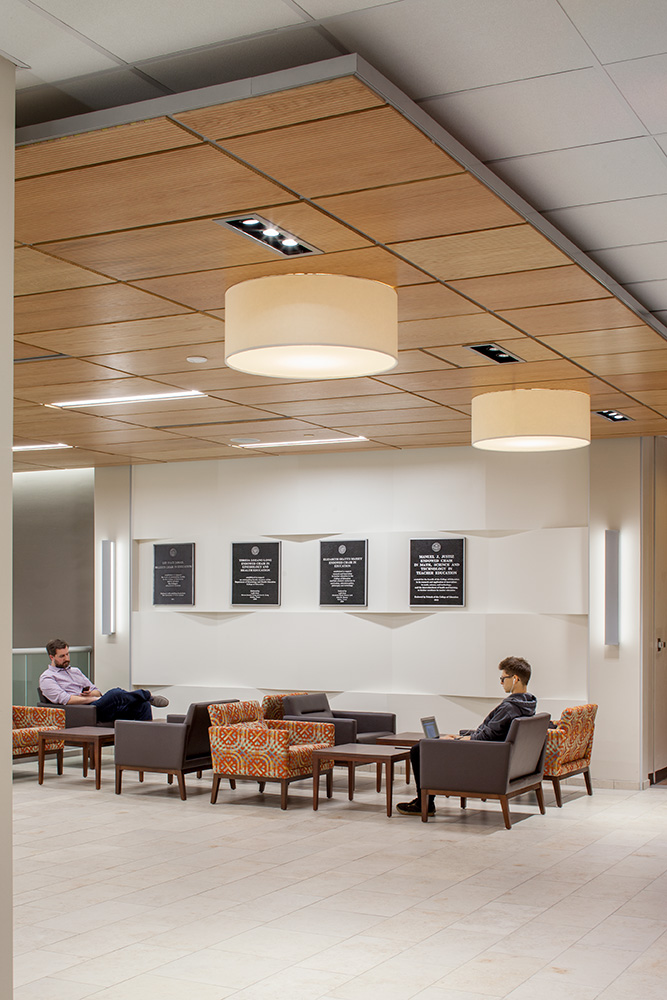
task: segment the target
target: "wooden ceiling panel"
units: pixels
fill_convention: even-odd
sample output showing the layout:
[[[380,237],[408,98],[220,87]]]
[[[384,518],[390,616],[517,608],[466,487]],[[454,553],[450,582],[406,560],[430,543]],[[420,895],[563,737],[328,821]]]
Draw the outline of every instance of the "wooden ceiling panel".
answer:
[[[222,457],[231,457],[227,453],[232,450],[223,444],[174,437],[173,440],[156,442],[128,442],[121,444],[111,444],[104,447],[109,453],[125,457],[133,462],[137,459],[152,461],[177,461],[214,459]]]
[[[136,288],[121,284],[113,284],[50,292],[34,295],[18,296],[15,301],[15,331],[20,334],[32,334],[38,331],[46,331],[133,319],[173,315],[186,312],[186,308]]]
[[[389,446],[400,448],[413,448],[458,446],[470,444],[470,432],[469,427],[448,434],[443,432],[427,434],[409,434],[375,437],[372,441]]]
[[[39,462],[43,463],[43,467],[56,469],[116,466],[129,464],[128,457],[124,455],[118,455],[104,451],[73,448],[69,450],[57,450],[41,452]],[[142,462],[147,460],[140,457],[136,462]]]
[[[404,321],[470,314],[483,312],[481,308],[467,299],[438,282],[429,281],[428,283],[404,286],[398,289],[398,311],[399,321]]]
[[[240,436],[258,438],[265,440],[267,436],[273,435],[273,441],[277,433],[290,432],[302,436],[304,432],[309,433],[317,430],[317,426],[312,423],[298,419],[266,416],[265,419],[222,423],[192,428],[188,434],[182,429],[177,432],[181,437],[189,437],[212,442],[229,443],[231,438]]]
[[[245,210],[248,205],[273,204],[291,200],[291,196],[277,185],[238,163],[222,152],[208,145],[193,147],[79,169],[75,173],[65,172],[17,181],[16,190],[16,233],[24,243],[38,243],[204,216],[219,215]]]
[[[422,405],[406,409],[400,409],[370,410],[323,414],[310,414],[309,419],[314,423],[334,429],[348,429],[360,426],[371,426],[377,424],[397,423],[406,424],[423,422],[431,419],[444,420],[459,418],[461,414],[446,407],[438,406],[430,401],[422,400],[418,397],[412,397],[416,404],[421,403]]]
[[[284,415],[309,417],[324,413],[328,414],[362,412],[373,410],[377,410],[420,407],[429,405],[429,401],[406,392],[394,391],[389,390],[389,394],[349,396],[335,399],[329,398],[323,398],[305,399],[293,402],[271,401],[270,408],[272,412]]]
[[[225,268],[191,274],[184,274],[135,282],[136,286],[198,309],[209,310],[224,307],[224,295],[227,288],[239,282],[269,275],[295,273],[295,261],[290,259],[270,261],[264,264]],[[428,281],[428,277],[380,247],[374,247],[298,259],[298,270],[302,273],[318,273],[345,274],[382,281],[392,285],[415,284],[421,280]]]
[[[192,370],[170,373],[166,373],[152,376],[155,380],[166,387],[173,387],[187,389],[195,389],[205,392],[220,392],[230,389],[266,386],[268,380],[261,376],[245,374],[226,367],[222,367],[205,370],[205,366],[192,366]],[[271,379],[271,384],[288,384],[296,380],[281,380]]]
[[[395,436],[407,437],[408,435],[418,437],[429,434],[451,434],[466,432],[470,436],[470,419],[458,413],[458,416],[452,415],[452,419],[415,422],[398,422],[383,424],[365,424],[361,423],[351,428],[354,432],[372,439],[385,440]]]
[[[577,358],[587,356],[640,351],[651,351],[661,348],[666,342],[660,335],[649,327],[644,325],[612,329],[594,330],[585,332],[541,337],[541,342],[567,356]]]
[[[638,399],[643,402],[650,402],[643,397],[646,392],[658,390],[661,391],[667,391],[667,387],[665,384],[665,374],[662,370],[658,371],[632,374],[622,374],[614,376],[613,381],[615,387],[621,391]]]
[[[67,443],[79,447],[97,449],[106,449],[107,446],[141,442],[146,443],[174,440],[175,436],[169,432],[152,428],[125,426],[121,425],[121,430],[110,430],[66,431]],[[116,421],[112,421],[113,425],[120,424]]]
[[[144,379],[128,377],[81,382],[76,383],[75,387],[69,383],[51,383],[22,388],[15,394],[20,398],[33,402],[49,404],[76,399],[96,399],[103,400],[114,396],[141,393],[152,393],[162,391],[157,383]],[[108,416],[115,417],[117,413],[108,412]]]
[[[482,368],[461,368],[440,372],[407,374],[394,376],[390,373],[375,377],[380,381],[392,386],[414,392],[470,386],[504,384],[509,383],[515,388],[537,384],[556,379],[576,378],[583,373],[570,361],[557,359],[553,361],[536,362],[517,365],[495,365]]]
[[[17,296],[108,283],[112,279],[77,266],[64,262],[46,254],[28,247],[21,247],[15,251],[14,292]]]
[[[185,313],[179,309],[180,314],[139,320],[125,321],[32,333],[19,339],[38,345],[44,353],[50,352],[90,358],[102,354],[174,347],[180,345],[199,344],[220,341],[224,336],[224,324],[216,319],[196,313]]]
[[[576,265],[568,263],[559,266],[506,274],[495,274],[489,277],[455,280],[451,283],[457,290],[476,301],[484,302],[487,308],[494,310],[517,308],[601,298],[611,294],[602,285]]]
[[[500,311],[499,314],[526,332],[535,336],[580,332],[588,330],[631,326],[638,317],[614,297],[595,300],[522,309]]]
[[[391,447],[378,442],[355,442],[347,446],[338,442],[329,444],[325,443],[315,445],[311,445],[304,449],[297,449],[297,451],[306,451],[308,455],[315,454],[334,454],[343,452],[376,451]],[[285,448],[273,448],[268,444],[264,447],[248,451],[243,449],[232,449],[236,454],[256,457],[265,456],[283,456],[287,453]],[[292,449],[287,449],[288,452],[293,451]]]
[[[592,439],[617,437],[635,437],[641,435],[651,436],[658,435],[663,435],[667,433],[667,417],[661,417],[655,414],[651,417],[639,419],[628,422],[609,423],[603,419],[601,424],[592,424],[591,435]],[[608,426],[602,426],[603,422]]]
[[[20,394],[24,389],[34,386],[43,386],[50,382],[58,384],[89,382],[99,380],[118,379],[118,371],[93,363],[71,358],[57,358],[34,361],[28,361],[15,365],[14,376],[15,390]]]
[[[518,388],[516,384],[508,382],[504,384],[469,385],[445,389],[421,390],[420,395],[425,399],[429,399],[442,405],[464,410],[468,407],[475,396],[489,392],[494,392]],[[609,386],[592,376],[585,376],[580,378],[565,378],[552,381],[534,381],[521,386],[526,388],[565,389],[584,392],[592,396],[597,393],[609,392]],[[483,370],[488,373],[488,368]]]
[[[529,225],[525,224],[473,233],[440,237],[397,244],[395,248],[397,252],[438,279],[450,282],[458,278],[514,272],[521,272],[553,266],[568,262],[566,256]]]
[[[224,342],[221,338],[218,342],[198,343],[146,350],[138,350],[120,353],[99,355],[92,356],[97,364],[129,374],[150,377],[172,372],[186,374],[190,372],[194,375],[213,369],[224,367]],[[202,363],[188,364],[187,359],[187,357],[206,357],[206,361]]]
[[[320,199],[316,203],[333,215],[383,243],[392,243],[520,224],[524,220],[499,198],[468,173],[391,186]]]
[[[14,359],[18,360],[30,358],[32,359],[42,357],[46,354],[51,353],[61,353],[59,352],[49,352],[35,345],[14,339]]]
[[[169,120],[163,117],[78,134],[18,147],[16,151],[16,177],[21,178],[137,156],[160,151],[198,144],[200,140]]]
[[[210,107],[175,114],[173,118],[206,137],[217,141],[226,138],[334,116],[384,105],[384,100],[355,77],[345,77],[339,79],[257,96]]]
[[[439,148],[426,136],[391,107],[387,106],[345,116],[291,126],[225,141],[225,149],[303,196],[313,199],[333,194],[459,173],[464,169]]]
[[[488,313],[479,313],[471,315],[399,323],[399,349],[404,350],[415,348],[431,348],[470,343],[479,343],[494,342],[499,339],[515,339],[518,332],[498,318]]]
[[[235,390],[222,390],[216,393],[216,397],[243,404],[261,406],[272,403],[293,402],[308,400],[329,401],[343,397],[353,398],[357,395],[380,395],[395,391],[382,382],[372,378],[351,378],[349,379],[334,379],[316,382],[303,381],[286,384],[273,384]]]
[[[393,374],[400,374],[418,371],[427,371],[442,370],[452,366],[447,361],[421,350],[405,350],[399,351],[397,366],[391,370]]]
[[[522,337],[521,339],[511,340],[496,340],[492,342],[525,362],[558,360],[558,355],[540,343],[528,337]],[[458,367],[481,367],[491,365],[497,366],[498,363],[479,354],[467,347],[453,345],[455,346],[431,348],[432,353]],[[521,373],[517,370],[517,376]]]
[[[576,359],[582,366],[596,374],[606,377],[644,372],[662,372],[663,376],[667,376],[667,342],[661,350],[626,353],[618,353],[607,355],[597,355],[589,357],[581,357]]]

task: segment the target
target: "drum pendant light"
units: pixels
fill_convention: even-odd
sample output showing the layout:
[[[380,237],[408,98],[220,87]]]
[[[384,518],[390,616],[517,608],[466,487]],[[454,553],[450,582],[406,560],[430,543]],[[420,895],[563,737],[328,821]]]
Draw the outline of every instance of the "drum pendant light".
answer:
[[[533,452],[562,450],[580,448],[590,444],[590,397],[582,392],[557,389],[515,389],[478,395],[472,399],[472,446],[485,450],[511,452]]]

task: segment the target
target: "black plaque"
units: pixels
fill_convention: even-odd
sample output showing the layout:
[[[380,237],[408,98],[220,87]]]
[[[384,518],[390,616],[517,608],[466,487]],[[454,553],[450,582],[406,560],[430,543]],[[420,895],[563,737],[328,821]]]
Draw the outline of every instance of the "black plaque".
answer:
[[[180,544],[154,544],[153,605],[194,605],[194,559],[195,547],[194,543],[184,543]]]
[[[440,606],[461,607],[465,605],[465,557],[465,538],[411,539],[410,544],[410,606]]]
[[[355,540],[353,541],[321,541],[320,564],[320,606],[352,606],[365,607],[367,603],[367,540]]]
[[[256,542],[254,543],[232,543],[232,605],[280,606],[280,542]]]

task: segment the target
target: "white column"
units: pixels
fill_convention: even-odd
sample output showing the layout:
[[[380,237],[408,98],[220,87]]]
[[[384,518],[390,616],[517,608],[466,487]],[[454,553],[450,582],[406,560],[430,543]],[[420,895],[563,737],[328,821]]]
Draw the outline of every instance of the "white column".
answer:
[[[15,66],[0,57],[0,385],[0,525],[0,634],[5,635],[5,651],[0,660],[5,664],[1,698],[5,722],[0,728],[6,747],[0,753],[0,942],[3,960],[0,964],[0,997],[12,997],[12,919],[11,728],[10,724],[12,688],[11,673],[12,599],[12,536],[12,451],[13,345],[13,249],[14,217],[14,126]]]
[[[131,688],[131,652],[130,635],[131,613],[131,466],[100,468],[95,469],[95,683],[100,690],[105,691],[113,687]],[[116,576],[116,632],[110,636],[102,634],[101,600],[102,588],[102,542],[105,538],[115,542]]]

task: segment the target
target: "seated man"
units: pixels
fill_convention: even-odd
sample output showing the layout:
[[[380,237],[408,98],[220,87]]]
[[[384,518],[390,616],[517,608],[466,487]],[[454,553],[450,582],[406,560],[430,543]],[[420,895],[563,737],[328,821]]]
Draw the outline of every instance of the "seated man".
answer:
[[[151,705],[158,707],[166,707],[169,703],[168,699],[162,696],[155,696],[145,689],[126,691],[120,688],[113,688],[104,694],[96,688],[91,686],[90,680],[76,667],[71,667],[68,644],[64,640],[54,639],[47,643],[46,648],[51,664],[40,676],[39,685],[44,697],[54,704],[64,705],[91,704],[97,706],[97,714],[99,722],[112,722],[117,719],[128,719],[146,721],[151,721],[152,717]]]
[[[531,667],[525,659],[518,657],[507,657],[499,663],[500,681],[507,696],[484,720],[476,730],[461,730],[458,735],[442,735],[441,739],[503,742],[506,738],[512,721],[516,718],[535,715],[537,703],[535,696],[527,692],[527,686],[531,676]],[[417,797],[409,802],[397,804],[397,811],[404,815],[421,815],[421,803],[419,742],[411,750],[410,756],[417,790]],[[435,815],[434,796],[429,796],[428,815]]]

